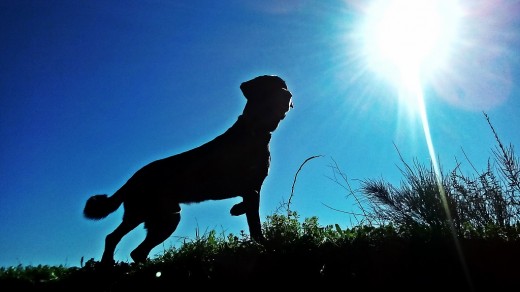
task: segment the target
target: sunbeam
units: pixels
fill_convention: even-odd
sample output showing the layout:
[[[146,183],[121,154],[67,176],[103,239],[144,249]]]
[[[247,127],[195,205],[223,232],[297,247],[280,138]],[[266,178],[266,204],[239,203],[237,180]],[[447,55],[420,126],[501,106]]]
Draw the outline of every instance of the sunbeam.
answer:
[[[369,65],[377,73],[383,73],[389,81],[397,85],[399,89],[399,97],[406,105],[409,110],[419,114],[430,157],[437,176],[441,176],[431,136],[422,86],[422,80],[427,78],[436,68],[431,64],[443,64],[449,56],[449,52],[453,50],[453,41],[456,37],[458,28],[457,24],[460,11],[456,1],[444,0],[427,0],[423,1],[407,0],[394,0],[390,1],[375,1],[368,8],[365,22],[362,28],[366,36],[363,48]],[[438,177],[439,189],[442,188],[441,178]],[[447,207],[445,212],[450,216]]]
[[[408,84],[412,81],[407,78],[414,80],[419,76],[419,80],[427,81],[439,70],[448,67],[453,52],[456,48],[456,41],[458,37],[459,20],[461,16],[461,11],[456,1],[442,0],[427,0],[423,1],[405,0],[395,0],[387,1],[375,0],[367,7],[365,18],[359,27],[362,38],[361,49],[366,63],[371,71],[382,76],[393,84]]]
[[[419,115],[430,158],[435,174],[439,192],[448,221],[452,224],[451,228],[454,242],[459,253],[461,263],[466,266],[462,250],[458,241],[444,190],[440,168],[436,156],[434,144],[432,140],[423,90],[423,82],[427,82],[439,68],[444,68],[449,61],[450,56],[456,48],[455,43],[458,33],[458,24],[462,13],[457,1],[453,0],[426,0],[422,1],[410,0],[376,0],[366,7],[366,18],[361,26],[362,43],[361,47],[368,66],[374,73],[382,76],[398,88],[399,100],[404,103],[409,112]],[[469,276],[466,268],[466,274],[470,283]]]

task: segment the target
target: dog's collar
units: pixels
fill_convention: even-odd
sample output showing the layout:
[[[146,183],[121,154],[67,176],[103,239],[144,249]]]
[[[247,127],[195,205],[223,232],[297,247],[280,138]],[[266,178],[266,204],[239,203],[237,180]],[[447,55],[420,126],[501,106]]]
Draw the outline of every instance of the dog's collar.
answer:
[[[255,127],[253,122],[252,122],[244,116],[240,115],[238,118],[237,122],[235,124],[232,128],[234,128],[239,131],[242,131],[248,133],[252,136],[257,137],[263,137],[264,139],[269,141],[271,139],[272,133],[269,131],[265,130],[261,130]]]

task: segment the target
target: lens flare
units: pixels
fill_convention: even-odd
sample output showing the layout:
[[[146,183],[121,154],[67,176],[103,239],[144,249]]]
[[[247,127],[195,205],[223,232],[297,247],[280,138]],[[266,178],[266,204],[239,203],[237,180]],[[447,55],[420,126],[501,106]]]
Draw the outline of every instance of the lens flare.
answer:
[[[456,42],[461,11],[456,1],[444,0],[380,0],[372,2],[367,8],[366,17],[361,25],[362,45],[362,51],[364,51],[365,61],[373,72],[382,76],[393,83],[400,83],[404,74],[420,74],[422,79],[427,79],[442,67],[446,67]]]
[[[449,62],[450,55],[455,49],[455,42],[458,32],[458,24],[461,14],[461,10],[456,0],[377,0],[367,7],[366,19],[361,27],[363,39],[362,48],[367,64],[374,73],[381,75],[397,86],[399,94],[399,100],[405,103],[409,111],[417,113],[420,118],[429,154],[436,178],[439,192],[448,221],[452,224],[452,234],[462,262],[464,263],[463,253],[458,242],[449,207],[443,186],[440,168],[437,160],[433,141],[432,141],[423,91],[423,82],[427,80],[439,69]]]
[[[376,73],[382,74],[390,81],[398,87],[401,99],[408,107],[409,111],[416,112],[420,117],[430,156],[436,173],[440,176],[440,172],[431,136],[422,87],[422,82],[449,58],[450,53],[454,48],[454,41],[457,37],[459,20],[462,13],[457,1],[453,0],[381,0],[373,2],[368,8],[366,18],[362,26],[364,38],[363,49],[369,65]],[[438,188],[443,188],[441,183]]]
[[[451,223],[451,216],[442,182],[441,173],[430,131],[426,101],[430,98],[439,98],[451,105],[466,110],[481,112],[503,104],[512,93],[514,72],[512,65],[520,60],[517,53],[518,43],[520,39],[518,13],[520,6],[519,1],[497,0],[345,0],[349,8],[348,13],[355,16],[346,35],[347,44],[350,49],[347,54],[347,63],[358,67],[349,77],[350,81],[367,84],[363,90],[370,92],[376,83],[383,79],[396,88],[400,109],[404,108],[410,119],[408,125],[400,124],[396,130],[413,127],[416,121],[421,124],[432,165],[437,179],[437,184],[447,217]],[[459,253],[461,263],[465,266],[463,254],[452,224],[452,234]],[[398,112],[399,120],[403,117],[403,112]],[[426,99],[424,92],[433,94]]]
[[[408,75],[419,75],[422,85],[432,89],[436,96],[453,106],[467,110],[479,112],[497,107],[507,101],[514,86],[511,60],[518,60],[517,48],[520,37],[518,30],[518,13],[520,5],[517,1],[495,0],[376,0],[370,1],[346,0],[350,7],[359,12],[362,17],[357,22],[350,38],[356,48],[355,58],[365,64],[363,68],[373,73],[378,79],[383,78],[395,85],[400,84]],[[413,110],[415,106],[409,105],[408,109]]]

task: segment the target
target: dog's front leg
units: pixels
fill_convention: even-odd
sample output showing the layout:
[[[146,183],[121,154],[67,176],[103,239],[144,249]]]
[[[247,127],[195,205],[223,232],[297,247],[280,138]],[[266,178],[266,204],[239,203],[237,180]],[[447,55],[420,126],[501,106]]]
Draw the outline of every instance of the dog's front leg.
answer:
[[[248,193],[247,193],[242,196],[243,200],[243,201],[234,205],[230,210],[230,214],[233,216],[238,216],[246,214],[248,208],[255,208],[255,197],[259,197],[258,192],[259,191],[253,191]],[[252,206],[248,206],[248,204],[252,204]]]
[[[238,216],[242,215],[246,213],[247,209],[245,201],[243,201],[241,202],[236,204],[231,208],[230,213],[233,216]]]
[[[245,212],[250,233],[252,239],[259,243],[264,243],[265,239],[262,233],[261,226],[259,211],[260,195],[259,191],[253,191],[244,196],[244,201],[241,203],[245,205]]]

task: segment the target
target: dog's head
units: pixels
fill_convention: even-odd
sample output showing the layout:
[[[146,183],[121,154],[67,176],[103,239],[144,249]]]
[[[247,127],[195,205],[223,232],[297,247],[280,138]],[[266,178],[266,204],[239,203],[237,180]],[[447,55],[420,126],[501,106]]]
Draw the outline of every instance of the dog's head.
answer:
[[[285,118],[287,112],[293,107],[292,96],[284,80],[277,76],[273,75],[262,75],[241,84],[240,88],[248,101],[244,110],[244,114],[260,128],[264,129],[271,132],[275,130],[280,122]]]

